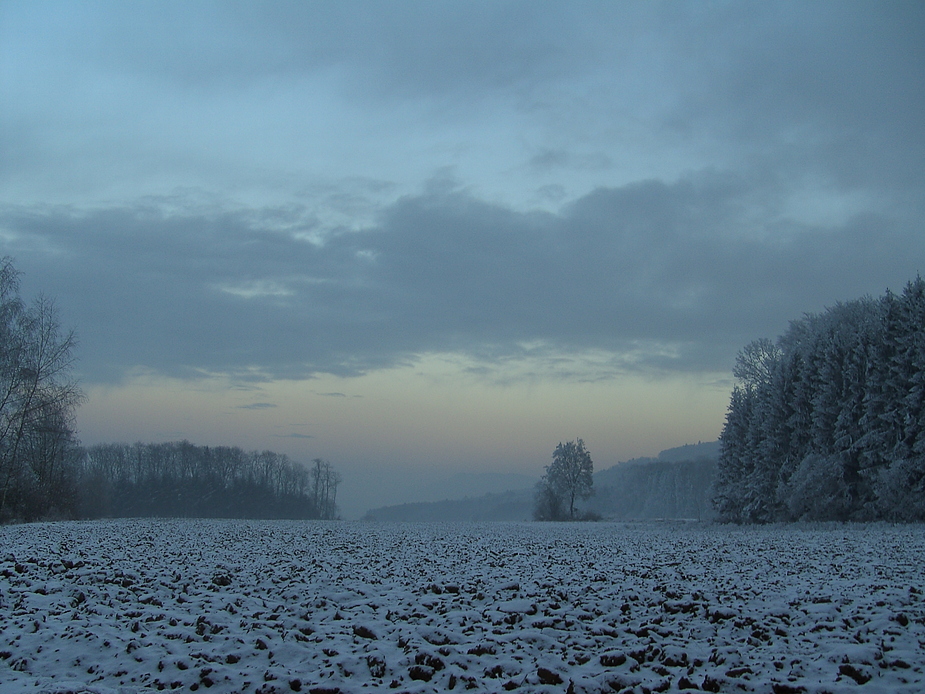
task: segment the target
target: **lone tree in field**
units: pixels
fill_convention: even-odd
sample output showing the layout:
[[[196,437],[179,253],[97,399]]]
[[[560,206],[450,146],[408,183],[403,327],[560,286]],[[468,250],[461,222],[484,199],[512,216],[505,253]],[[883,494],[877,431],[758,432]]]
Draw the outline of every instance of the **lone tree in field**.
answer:
[[[562,520],[575,518],[575,503],[577,499],[586,499],[593,493],[593,462],[581,438],[564,444],[560,442],[554,451],[552,463],[545,468],[546,472],[537,486],[534,514],[535,520]]]

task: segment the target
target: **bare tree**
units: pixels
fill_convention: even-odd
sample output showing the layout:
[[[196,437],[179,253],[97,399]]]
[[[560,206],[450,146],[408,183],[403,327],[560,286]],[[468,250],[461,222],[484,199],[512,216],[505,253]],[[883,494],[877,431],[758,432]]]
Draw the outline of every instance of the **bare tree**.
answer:
[[[26,307],[19,297],[19,276],[9,257],[0,260],[0,485],[0,520],[10,515],[11,495],[20,495],[20,512],[30,516],[41,513],[43,509],[30,508],[22,494],[31,485],[46,486],[59,463],[65,462],[63,441],[73,440],[72,415],[83,396],[71,373],[77,339],[72,331],[62,334],[55,304],[45,297],[39,297],[31,307]],[[30,453],[39,455],[42,459],[30,461]]]
[[[312,462],[311,474],[313,495],[314,502],[320,519],[333,519],[337,517],[336,504],[336,498],[337,488],[342,480],[340,474],[335,471],[330,463],[320,458],[316,458]]]

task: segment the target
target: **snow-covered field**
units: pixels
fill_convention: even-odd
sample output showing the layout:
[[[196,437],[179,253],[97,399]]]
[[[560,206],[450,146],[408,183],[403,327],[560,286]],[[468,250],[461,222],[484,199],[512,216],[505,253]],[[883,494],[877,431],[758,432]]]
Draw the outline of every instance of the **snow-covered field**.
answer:
[[[691,689],[730,692],[925,692],[925,527],[885,525],[739,528],[676,524],[402,524],[124,520],[0,527],[0,692],[79,692],[198,691],[220,692],[491,691],[658,692]]]

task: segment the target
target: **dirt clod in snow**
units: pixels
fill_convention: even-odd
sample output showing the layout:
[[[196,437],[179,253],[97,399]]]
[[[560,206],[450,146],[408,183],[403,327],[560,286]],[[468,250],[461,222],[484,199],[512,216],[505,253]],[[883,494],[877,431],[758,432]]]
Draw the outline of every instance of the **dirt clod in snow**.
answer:
[[[602,692],[691,691],[791,694],[851,694],[862,686],[867,694],[918,694],[925,690],[925,582],[925,534],[921,525],[825,525],[741,528],[695,524],[393,524],[250,521],[119,520],[84,523],[67,522],[0,527],[0,679],[2,692],[140,694],[157,691],[192,691],[224,694],[351,693],[375,690],[428,694],[447,691],[598,694]]]

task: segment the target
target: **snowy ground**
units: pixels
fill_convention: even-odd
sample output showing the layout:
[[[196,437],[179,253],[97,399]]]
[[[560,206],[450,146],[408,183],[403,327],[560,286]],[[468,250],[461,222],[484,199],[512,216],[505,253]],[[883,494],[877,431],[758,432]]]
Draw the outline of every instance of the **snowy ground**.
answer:
[[[5,692],[352,692],[368,689],[415,692],[458,691],[658,692],[691,689],[730,692],[925,692],[925,527],[845,526],[742,528],[673,524],[498,524],[468,525],[129,520],[91,523],[55,523],[0,528],[0,691]]]

